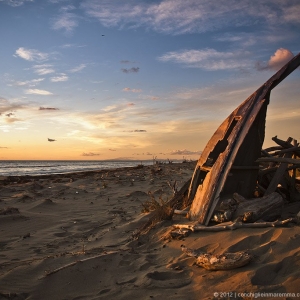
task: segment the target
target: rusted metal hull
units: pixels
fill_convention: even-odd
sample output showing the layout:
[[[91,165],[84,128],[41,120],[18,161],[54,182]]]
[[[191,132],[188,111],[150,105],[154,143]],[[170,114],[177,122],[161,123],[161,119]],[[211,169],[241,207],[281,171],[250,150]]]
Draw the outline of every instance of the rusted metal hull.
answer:
[[[199,223],[207,225],[210,220],[215,208],[221,197],[237,192],[246,197],[252,197],[256,183],[258,171],[258,164],[254,162],[259,158],[262,145],[264,141],[266,112],[269,101],[271,90],[283,80],[300,65],[300,54],[298,54],[230,114],[223,122],[216,131],[207,144],[199,159],[195,169],[189,189],[188,198],[193,201],[189,214],[190,220],[197,220]]]

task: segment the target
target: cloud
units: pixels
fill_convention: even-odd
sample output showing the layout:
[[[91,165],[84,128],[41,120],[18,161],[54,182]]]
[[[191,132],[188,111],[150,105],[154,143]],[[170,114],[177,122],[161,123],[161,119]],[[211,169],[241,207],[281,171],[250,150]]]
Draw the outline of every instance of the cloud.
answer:
[[[27,107],[24,105],[24,101],[8,101],[7,99],[0,97],[0,115],[4,114],[8,112],[25,109]]]
[[[34,72],[40,75],[45,75],[50,74],[55,72],[55,70],[53,69],[46,68],[42,68],[40,69],[36,69]]]
[[[45,75],[50,74],[55,72],[55,71],[52,67],[52,65],[48,64],[45,64],[41,65],[37,65],[33,66],[34,72],[40,75]]]
[[[201,50],[184,50],[168,52],[157,59],[164,62],[173,62],[177,63],[193,68],[200,68],[211,71],[242,68],[248,68],[251,64],[250,60],[247,59],[248,53],[245,51],[235,51],[221,52],[214,49],[208,49]]]
[[[42,95],[52,95],[52,93],[48,91],[44,90],[36,89],[28,89],[24,92],[27,94],[31,94]]]
[[[293,53],[287,49],[281,48],[279,49],[278,49],[270,59],[268,63],[268,64],[272,69],[277,70],[279,69],[294,57]]]
[[[255,1],[247,0],[243,1],[237,0],[221,0],[217,1],[201,0],[172,0],[150,1],[107,1],[87,0],[80,5],[85,11],[87,15],[97,19],[106,27],[132,28],[145,27],[159,32],[175,34],[216,31],[221,28],[230,27],[252,26],[258,23],[265,25],[275,26],[287,22],[298,24],[300,8],[297,1],[277,1],[275,6],[273,0]]]
[[[121,68],[122,72],[127,73],[135,73],[139,72],[139,69],[141,68],[137,67],[133,67],[129,69],[125,68],[122,68],[122,70]]]
[[[265,32],[263,35],[258,35],[257,33],[249,32],[228,32],[220,34],[219,34],[212,38],[214,39],[214,40],[222,42],[228,42],[237,44],[240,47],[244,47],[242,48],[246,49],[258,43],[266,42],[265,41],[266,39],[271,40],[269,39],[274,39],[274,37],[278,40],[283,38],[281,35],[279,38],[278,34],[275,36],[269,35],[271,36],[267,36]]]
[[[260,71],[265,70],[272,70],[277,71],[282,67],[295,56],[293,54],[290,50],[282,48],[281,48],[277,50],[276,51],[273,55],[272,55],[267,63],[261,62],[258,61],[256,64],[256,69]]]
[[[50,80],[53,82],[59,82],[66,81],[68,80],[68,76],[67,75],[62,73],[60,76],[52,77]]]
[[[14,86],[23,86],[27,85],[30,86],[35,86],[45,79],[46,78],[37,78],[39,79],[35,79],[24,81],[12,81],[12,84],[9,84],[9,86],[13,85]]]
[[[54,3],[59,3],[69,1],[67,0],[48,0],[49,2]]]
[[[82,45],[72,44],[65,44],[59,47],[64,49],[68,48],[79,48],[86,47],[86,45]]]
[[[20,57],[26,60],[31,61],[43,61],[47,60],[49,56],[47,53],[39,52],[38,50],[32,49],[28,49],[21,47],[16,50],[15,54]]]
[[[60,9],[60,11],[64,11],[62,12],[66,11],[73,10],[77,8],[73,5],[69,4],[70,5],[62,6]]]
[[[120,112],[125,110],[129,108],[128,107],[134,106],[136,104],[132,103],[123,103],[121,104],[115,105],[111,105],[104,108],[102,110],[107,113],[109,112],[110,113]]]
[[[6,120],[6,123],[12,123],[22,121],[21,119],[17,118],[6,118],[5,122]]]
[[[82,156],[98,156],[101,154],[97,153],[90,152],[86,153],[85,152],[80,155]]]
[[[1,147],[0,145],[0,149],[8,149],[8,147]]]
[[[86,69],[86,64],[80,64],[80,65],[70,70],[70,72],[74,73],[77,72],[78,72],[84,69],[85,67]]]
[[[203,152],[201,151],[192,151],[185,149],[181,150],[174,150],[167,154],[174,155],[199,155]]]
[[[66,33],[71,33],[74,29],[74,28],[78,26],[78,23],[76,15],[73,13],[68,12],[64,12],[62,13],[54,19],[54,24],[53,22],[52,28],[55,30],[65,30]],[[69,7],[64,7],[67,8]]]
[[[160,99],[160,97],[151,95],[144,95],[146,94],[142,95],[138,98],[145,100],[149,100],[156,101]]]
[[[125,130],[122,132],[148,132],[145,130]]]
[[[83,128],[82,133],[75,133],[76,136],[80,135],[82,140],[88,141],[96,144],[103,143],[114,149],[114,148],[130,144],[136,144],[140,142],[136,135],[125,136],[120,130],[128,127],[128,122],[132,124],[132,114],[135,115],[133,107],[130,103],[120,103],[114,105],[108,106],[99,111],[92,108],[89,113],[79,113],[69,114],[68,117],[63,119],[55,113],[54,117],[64,124],[69,122],[77,128],[79,127]]]
[[[128,87],[124,88],[122,91],[128,92],[139,93],[143,91],[140,89],[132,89]]]
[[[135,63],[135,61],[123,60],[121,60],[120,63],[124,64]]]
[[[39,107],[39,110],[49,110],[51,111],[56,110],[60,110],[58,108],[46,107]]]
[[[284,20],[285,20],[292,23],[300,23],[300,17],[299,19],[300,11],[300,4],[296,4],[289,7],[286,7],[283,11],[283,16]]]
[[[0,0],[0,2],[4,2],[4,3],[13,7],[17,7],[22,5],[26,2],[32,2],[35,0]]]

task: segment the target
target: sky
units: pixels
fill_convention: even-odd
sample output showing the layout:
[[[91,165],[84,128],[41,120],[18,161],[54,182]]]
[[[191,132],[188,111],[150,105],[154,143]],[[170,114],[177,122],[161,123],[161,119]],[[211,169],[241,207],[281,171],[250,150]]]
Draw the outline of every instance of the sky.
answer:
[[[0,0],[0,35],[1,39],[0,56],[0,160],[52,160],[157,159],[197,159],[212,135],[227,116],[295,55],[300,52],[300,4],[299,0],[104,0]],[[290,136],[300,141],[300,80],[300,72],[298,68],[272,91],[267,115],[265,147],[273,145],[272,136],[285,140]]]

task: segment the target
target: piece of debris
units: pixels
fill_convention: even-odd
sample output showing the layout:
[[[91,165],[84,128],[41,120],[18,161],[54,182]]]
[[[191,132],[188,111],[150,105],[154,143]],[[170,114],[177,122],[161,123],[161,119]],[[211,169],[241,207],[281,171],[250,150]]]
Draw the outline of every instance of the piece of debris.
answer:
[[[199,159],[194,172],[189,190],[188,198],[192,203],[189,215],[189,219],[207,225],[210,221],[218,203],[224,196],[231,195],[236,192],[247,198],[252,198],[255,191],[259,169],[257,160],[260,156],[265,134],[265,123],[267,108],[269,103],[271,90],[275,87],[282,81],[300,65],[300,53],[299,53],[230,114],[218,128],[207,144]],[[276,189],[278,180],[275,178],[271,186],[267,191],[267,195]],[[280,177],[283,168],[280,168],[278,176]],[[285,142],[282,147],[286,147]],[[287,156],[291,154],[283,154]]]
[[[293,218],[289,218],[281,221],[277,220],[273,222],[264,222],[244,223],[238,220],[234,222],[229,222],[223,223],[213,226],[207,226],[200,224],[174,224],[173,227],[175,229],[187,229],[193,232],[195,231],[216,232],[227,230],[235,230],[239,228],[259,228],[276,227],[285,226],[291,223],[299,224],[299,219],[296,217]]]
[[[196,258],[196,265],[204,268],[208,270],[228,270],[238,268],[246,265],[252,260],[252,256],[248,253],[244,251],[233,253],[226,253],[219,255],[215,255],[198,251],[188,248],[181,244],[182,251],[187,255]]]
[[[184,228],[178,228],[180,229],[175,229],[170,232],[170,236],[174,239],[181,239],[186,237],[190,235],[191,231],[191,230]]]

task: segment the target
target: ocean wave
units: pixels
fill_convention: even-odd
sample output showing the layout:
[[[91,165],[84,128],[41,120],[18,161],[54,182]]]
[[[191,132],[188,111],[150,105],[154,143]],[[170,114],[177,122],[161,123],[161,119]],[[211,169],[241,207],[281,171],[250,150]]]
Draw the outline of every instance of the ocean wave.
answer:
[[[142,163],[142,164],[149,165],[153,163],[153,161],[147,161],[85,161],[0,161],[0,176],[13,176],[36,175],[61,174],[75,172],[85,171],[89,171],[105,169],[109,169],[125,167],[132,167]]]

